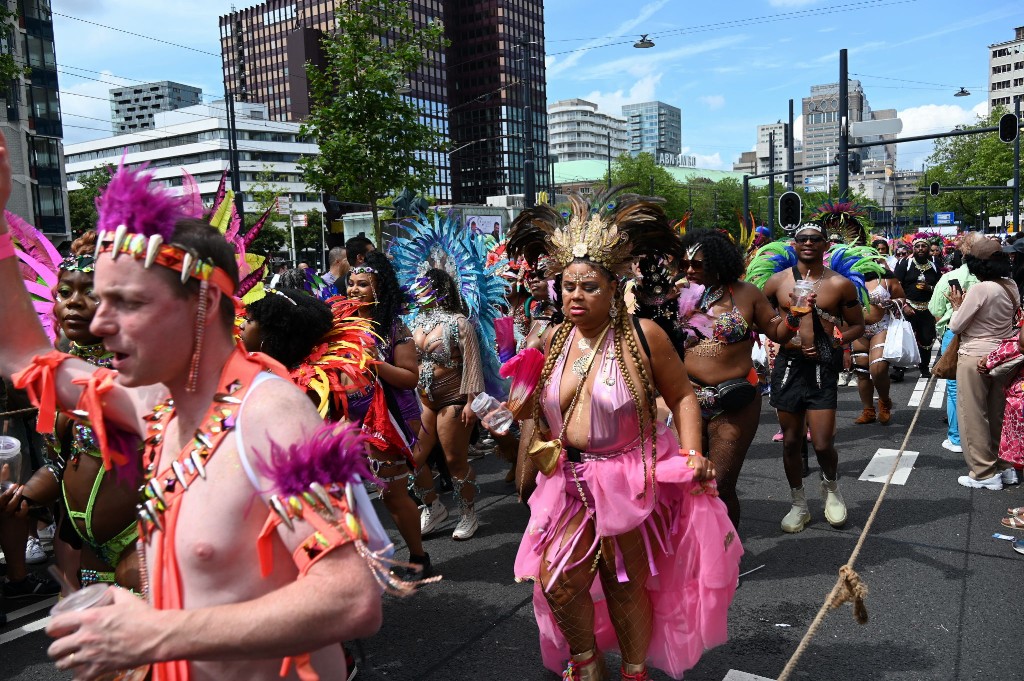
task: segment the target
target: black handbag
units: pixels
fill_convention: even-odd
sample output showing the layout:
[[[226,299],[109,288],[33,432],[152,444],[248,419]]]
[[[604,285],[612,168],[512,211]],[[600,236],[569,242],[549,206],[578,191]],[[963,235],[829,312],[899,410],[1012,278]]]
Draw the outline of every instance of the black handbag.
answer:
[[[715,386],[719,407],[728,412],[736,411],[749,405],[757,396],[758,386],[751,384],[746,377],[725,381]]]

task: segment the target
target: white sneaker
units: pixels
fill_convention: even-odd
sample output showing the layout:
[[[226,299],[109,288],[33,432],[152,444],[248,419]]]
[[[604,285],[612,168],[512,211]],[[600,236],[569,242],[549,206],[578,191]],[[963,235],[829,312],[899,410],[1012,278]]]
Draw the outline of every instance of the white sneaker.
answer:
[[[39,539],[35,537],[29,537],[26,544],[25,559],[26,563],[32,565],[40,564],[46,562],[48,558],[46,553],[42,547]]]
[[[962,453],[963,449],[961,445],[955,444],[948,438],[943,441],[941,445],[943,448],[956,453]]]
[[[998,473],[984,479],[976,479],[968,475],[958,476],[958,483],[965,487],[987,489],[997,491],[1003,489],[1003,481],[1001,475]]]
[[[470,506],[460,517],[459,521],[452,535],[453,539],[459,541],[470,539],[478,529],[479,525],[475,510]]]
[[[1016,485],[1020,483],[1018,471],[1012,467],[1002,470],[1000,474],[1002,483],[1004,486],[1009,485]]]
[[[44,528],[37,530],[37,535],[44,549],[52,550],[53,541],[55,536],[56,529],[55,528],[55,523],[52,523]]]
[[[436,530],[449,516],[449,512],[439,497],[435,499],[430,505],[421,506],[421,535],[424,536]]]

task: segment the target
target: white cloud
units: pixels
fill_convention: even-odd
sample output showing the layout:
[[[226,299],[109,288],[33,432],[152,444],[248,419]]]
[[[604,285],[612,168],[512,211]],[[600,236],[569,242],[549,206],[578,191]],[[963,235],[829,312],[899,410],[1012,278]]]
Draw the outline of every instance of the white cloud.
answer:
[[[569,54],[562,60],[550,62],[547,69],[547,78],[556,76],[573,67],[592,49],[608,45],[608,38],[616,38],[632,32],[634,28],[643,24],[652,16],[668,3],[668,0],[657,0],[642,7],[636,15],[616,28],[605,36],[588,42],[581,48]]]
[[[636,82],[627,93],[622,89],[606,93],[596,90],[583,97],[583,99],[597,104],[599,111],[610,115],[621,116],[621,107],[626,104],[650,101],[657,99],[655,95],[656,89],[662,77],[661,73],[645,76]]]
[[[696,158],[696,168],[716,170],[731,170],[731,164],[727,164],[722,160],[720,152],[716,152],[713,154],[700,154],[691,151],[690,147],[683,147],[681,151],[682,154],[693,156]]]
[[[794,115],[793,138],[802,142],[803,138],[803,116],[799,108],[803,105],[794,101]]]
[[[707,106],[712,111],[720,109],[725,106],[725,97],[722,95],[707,95],[699,97],[699,100]]]
[[[951,130],[956,126],[976,123],[979,115],[983,116],[987,114],[987,105],[985,101],[981,101],[969,110],[955,104],[941,105],[931,104],[908,108],[898,112],[898,117],[903,121],[903,130],[898,137],[907,137],[945,132]],[[935,142],[928,140],[897,145],[897,163],[900,168],[918,169],[932,151]]]

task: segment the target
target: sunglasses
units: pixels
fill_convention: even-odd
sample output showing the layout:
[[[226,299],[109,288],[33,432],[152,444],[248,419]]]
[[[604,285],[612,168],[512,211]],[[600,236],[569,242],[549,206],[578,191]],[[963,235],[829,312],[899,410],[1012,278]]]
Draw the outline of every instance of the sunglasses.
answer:
[[[704,268],[704,260],[697,260],[681,259],[679,262],[680,271],[684,271],[691,268],[695,271],[702,271]]]
[[[825,241],[826,239],[820,236],[794,236],[794,242],[799,244],[802,243],[820,243]]]

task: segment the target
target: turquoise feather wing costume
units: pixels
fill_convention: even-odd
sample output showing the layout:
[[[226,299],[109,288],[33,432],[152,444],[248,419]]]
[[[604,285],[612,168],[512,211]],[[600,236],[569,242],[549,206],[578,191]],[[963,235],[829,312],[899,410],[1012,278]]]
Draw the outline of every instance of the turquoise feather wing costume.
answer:
[[[428,268],[435,267],[446,270],[453,278],[469,311],[469,319],[477,334],[480,347],[486,388],[488,393],[499,398],[508,394],[508,382],[500,377],[500,364],[496,351],[495,321],[500,315],[500,306],[505,303],[506,283],[501,273],[508,265],[506,258],[488,264],[488,253],[492,249],[482,235],[476,235],[465,229],[449,215],[443,216],[435,213],[431,216],[421,215],[403,220],[395,225],[405,235],[396,237],[389,246],[399,283],[404,288],[411,291]]]
[[[864,246],[848,246],[842,244],[831,247],[825,254],[824,261],[825,266],[850,280],[854,285],[862,306],[867,307],[869,303],[865,275],[874,274],[881,278],[885,272],[882,257],[875,248]],[[747,267],[745,280],[763,290],[770,277],[779,272],[790,269],[797,264],[796,252],[786,241],[775,241],[759,249]]]

